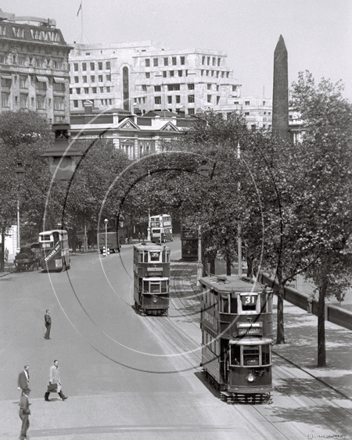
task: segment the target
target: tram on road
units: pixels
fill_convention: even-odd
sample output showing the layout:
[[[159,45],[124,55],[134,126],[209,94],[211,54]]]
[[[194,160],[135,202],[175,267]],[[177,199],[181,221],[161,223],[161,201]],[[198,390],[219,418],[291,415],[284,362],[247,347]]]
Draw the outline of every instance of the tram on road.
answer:
[[[171,216],[167,214],[159,214],[151,217],[150,216],[150,220],[151,241],[158,243],[164,243],[169,241],[173,241],[172,222]]]
[[[134,304],[136,309],[140,311],[143,315],[147,314],[158,315],[168,314],[169,302],[170,259],[170,249],[165,245],[160,245],[148,242],[144,242],[139,244],[135,244],[133,248],[134,256],[134,263],[133,267],[134,273]]]
[[[39,233],[39,243],[41,254],[41,265],[44,271],[61,271],[70,269],[70,261],[68,239],[68,234],[66,230],[54,230],[44,231]]]
[[[197,261],[198,257],[198,232],[192,230],[186,226],[182,226],[181,233],[181,256],[182,260],[193,261]]]
[[[244,277],[240,279],[236,276],[213,276],[201,278],[200,283],[202,288],[201,301],[202,363],[203,372],[211,384],[220,391],[220,399],[231,403],[261,403],[269,401],[272,388],[272,352],[273,334],[272,311],[272,291],[259,283],[253,283],[248,279]]]

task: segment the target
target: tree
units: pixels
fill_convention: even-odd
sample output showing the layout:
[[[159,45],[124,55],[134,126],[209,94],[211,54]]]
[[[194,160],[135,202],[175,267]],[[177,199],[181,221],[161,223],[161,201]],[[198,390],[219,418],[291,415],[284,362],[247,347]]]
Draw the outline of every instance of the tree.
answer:
[[[306,238],[301,243],[306,252],[306,259],[312,261],[304,275],[313,280],[319,293],[318,320],[318,366],[322,367],[326,365],[324,304],[326,297],[333,295],[342,300],[346,290],[351,284],[350,268],[351,264],[348,241],[352,233],[352,162],[351,125],[352,105],[342,97],[343,87],[341,83],[333,84],[328,80],[323,79],[317,86],[311,73],[299,74],[298,82],[292,84],[292,104],[301,114],[304,132],[300,159],[305,188],[301,196],[302,203],[296,207],[301,209],[302,225],[307,231]]]

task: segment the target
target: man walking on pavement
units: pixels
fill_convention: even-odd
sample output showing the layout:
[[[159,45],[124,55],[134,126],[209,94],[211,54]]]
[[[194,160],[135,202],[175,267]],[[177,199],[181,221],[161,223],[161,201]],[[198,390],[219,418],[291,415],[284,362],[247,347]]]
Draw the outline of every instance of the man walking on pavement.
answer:
[[[50,311],[51,310],[47,309],[45,314],[44,317],[45,322],[46,332],[44,336],[45,339],[50,339],[51,321]]]
[[[25,365],[23,371],[20,372],[18,378],[18,388],[21,389],[22,393],[25,390],[29,389],[29,366],[27,365]]]
[[[45,401],[49,401],[49,398],[50,392],[57,392],[63,401],[67,399],[68,397],[64,395],[61,389],[61,382],[59,368],[59,362],[56,360],[54,360],[54,364],[50,367],[49,376],[49,383],[47,391],[44,396],[45,400]],[[52,386],[55,385],[57,386]]]
[[[29,387],[23,391],[21,396],[19,406],[20,404],[19,415],[19,416],[22,421],[21,431],[19,439],[21,440],[28,439],[27,434],[28,429],[30,425],[29,418],[30,412],[29,405],[30,405],[28,397],[30,392],[30,391]]]

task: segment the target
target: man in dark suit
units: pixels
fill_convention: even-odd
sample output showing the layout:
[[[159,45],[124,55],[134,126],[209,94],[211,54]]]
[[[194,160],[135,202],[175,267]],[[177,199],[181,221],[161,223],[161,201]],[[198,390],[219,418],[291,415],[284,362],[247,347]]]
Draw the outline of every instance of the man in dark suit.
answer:
[[[50,339],[51,321],[50,311],[51,310],[47,309],[45,314],[44,317],[45,322],[46,332],[44,336],[45,339]]]
[[[23,391],[21,396],[19,406],[20,404],[19,415],[19,416],[22,421],[21,431],[20,436],[20,440],[28,439],[27,435],[27,431],[30,425],[29,418],[30,413],[28,396],[29,396],[30,391],[28,388]]]
[[[22,392],[27,389],[29,389],[29,366],[27,365],[25,365],[23,371],[20,372],[18,378],[18,388],[21,389]]]

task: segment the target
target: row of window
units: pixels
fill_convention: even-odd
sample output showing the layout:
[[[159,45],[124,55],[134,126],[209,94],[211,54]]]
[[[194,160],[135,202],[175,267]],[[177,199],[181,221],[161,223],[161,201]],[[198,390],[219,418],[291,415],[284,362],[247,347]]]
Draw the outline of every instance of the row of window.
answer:
[[[73,70],[75,71],[79,71],[79,70],[83,71],[87,71],[89,67],[90,72],[91,71],[99,70],[103,70],[104,64],[104,62],[83,62],[81,63],[70,63],[70,70],[72,65],[73,64]],[[111,65],[110,61],[105,61],[105,70],[109,70],[111,69]],[[81,67],[81,69],[78,68]]]
[[[245,106],[250,106],[250,101],[245,101]],[[234,105],[240,105],[240,102],[238,101],[234,101]],[[266,101],[262,101],[264,107],[266,105]],[[235,87],[237,86],[232,86]],[[255,105],[257,105],[256,103]],[[264,114],[266,114],[265,112]]]
[[[229,78],[230,72],[228,71],[224,72],[226,71],[208,70],[201,70],[201,76],[209,76],[219,78]]]
[[[194,83],[191,83],[187,84],[168,84],[163,86],[163,87],[167,87],[167,91],[180,91],[182,86],[183,89],[184,87],[185,89],[186,85],[188,90],[193,90],[195,89],[195,85]],[[211,90],[215,87],[212,86],[215,86],[216,91],[219,91],[219,85],[218,85],[211,83],[207,84],[207,90]],[[153,87],[155,92],[161,92],[162,90],[162,86],[160,85],[158,85]],[[147,85],[141,85],[142,91],[147,91]]]
[[[59,69],[63,69],[63,61],[60,59],[55,59],[44,57],[24,55],[10,53],[8,54],[0,54],[0,63],[5,64],[18,64],[19,66],[23,66],[27,67],[31,66],[40,68]]]
[[[94,100],[94,106],[98,107],[100,103],[103,106],[107,106],[112,105],[113,101],[112,99],[96,99],[98,100]],[[85,100],[79,101],[81,100],[73,100],[73,106],[74,108],[83,107],[84,105]]]
[[[91,94],[104,93],[110,93],[111,91],[111,87],[107,86],[108,87],[90,87],[74,88],[70,88],[70,94],[76,93],[77,94],[88,94],[93,93]]]
[[[89,77],[89,81],[90,83],[99,82],[104,82],[104,76],[102,75],[90,75]],[[82,78],[81,82],[85,83],[88,83],[88,76],[83,75]],[[78,76],[74,76],[72,82],[77,83],[79,83],[80,81]],[[105,76],[105,80],[107,81],[111,81],[111,74],[106,74]],[[97,82],[96,80],[97,78]]]
[[[174,56],[172,57],[163,57],[163,58],[159,60],[159,58],[154,58],[152,59],[152,63],[153,67],[157,67],[162,65],[166,66],[173,65],[173,66],[180,65],[185,65],[185,56],[179,56],[181,57]],[[145,67],[151,67],[151,59],[147,58],[145,60]]]
[[[36,76],[29,77],[26,75],[19,75],[19,84],[21,89],[27,89],[29,86],[30,77],[33,86],[34,85],[36,90],[47,91],[48,78],[42,77],[40,81]],[[52,84],[54,92],[60,92],[64,93],[66,89],[64,82],[55,82],[55,78]],[[8,78],[3,76],[1,79],[1,87],[4,88],[10,89],[12,85],[12,78]],[[14,79],[15,85],[17,81],[17,76],[13,76]]]
[[[20,108],[24,108],[25,109],[30,107],[33,108],[35,107],[38,110],[46,110],[47,108],[51,108],[52,104],[52,100],[49,98],[48,100],[45,96],[39,95],[35,96],[37,98],[31,97],[30,100],[28,94],[20,93],[19,100],[18,99],[18,95],[14,97],[16,107],[19,103]],[[63,111],[65,110],[65,97],[54,97],[53,104],[54,102],[54,110]],[[10,108],[10,92],[1,92],[1,104],[2,108]]]
[[[202,65],[217,66],[215,65],[220,66],[221,64],[221,59],[222,58],[218,57],[202,56]]]

